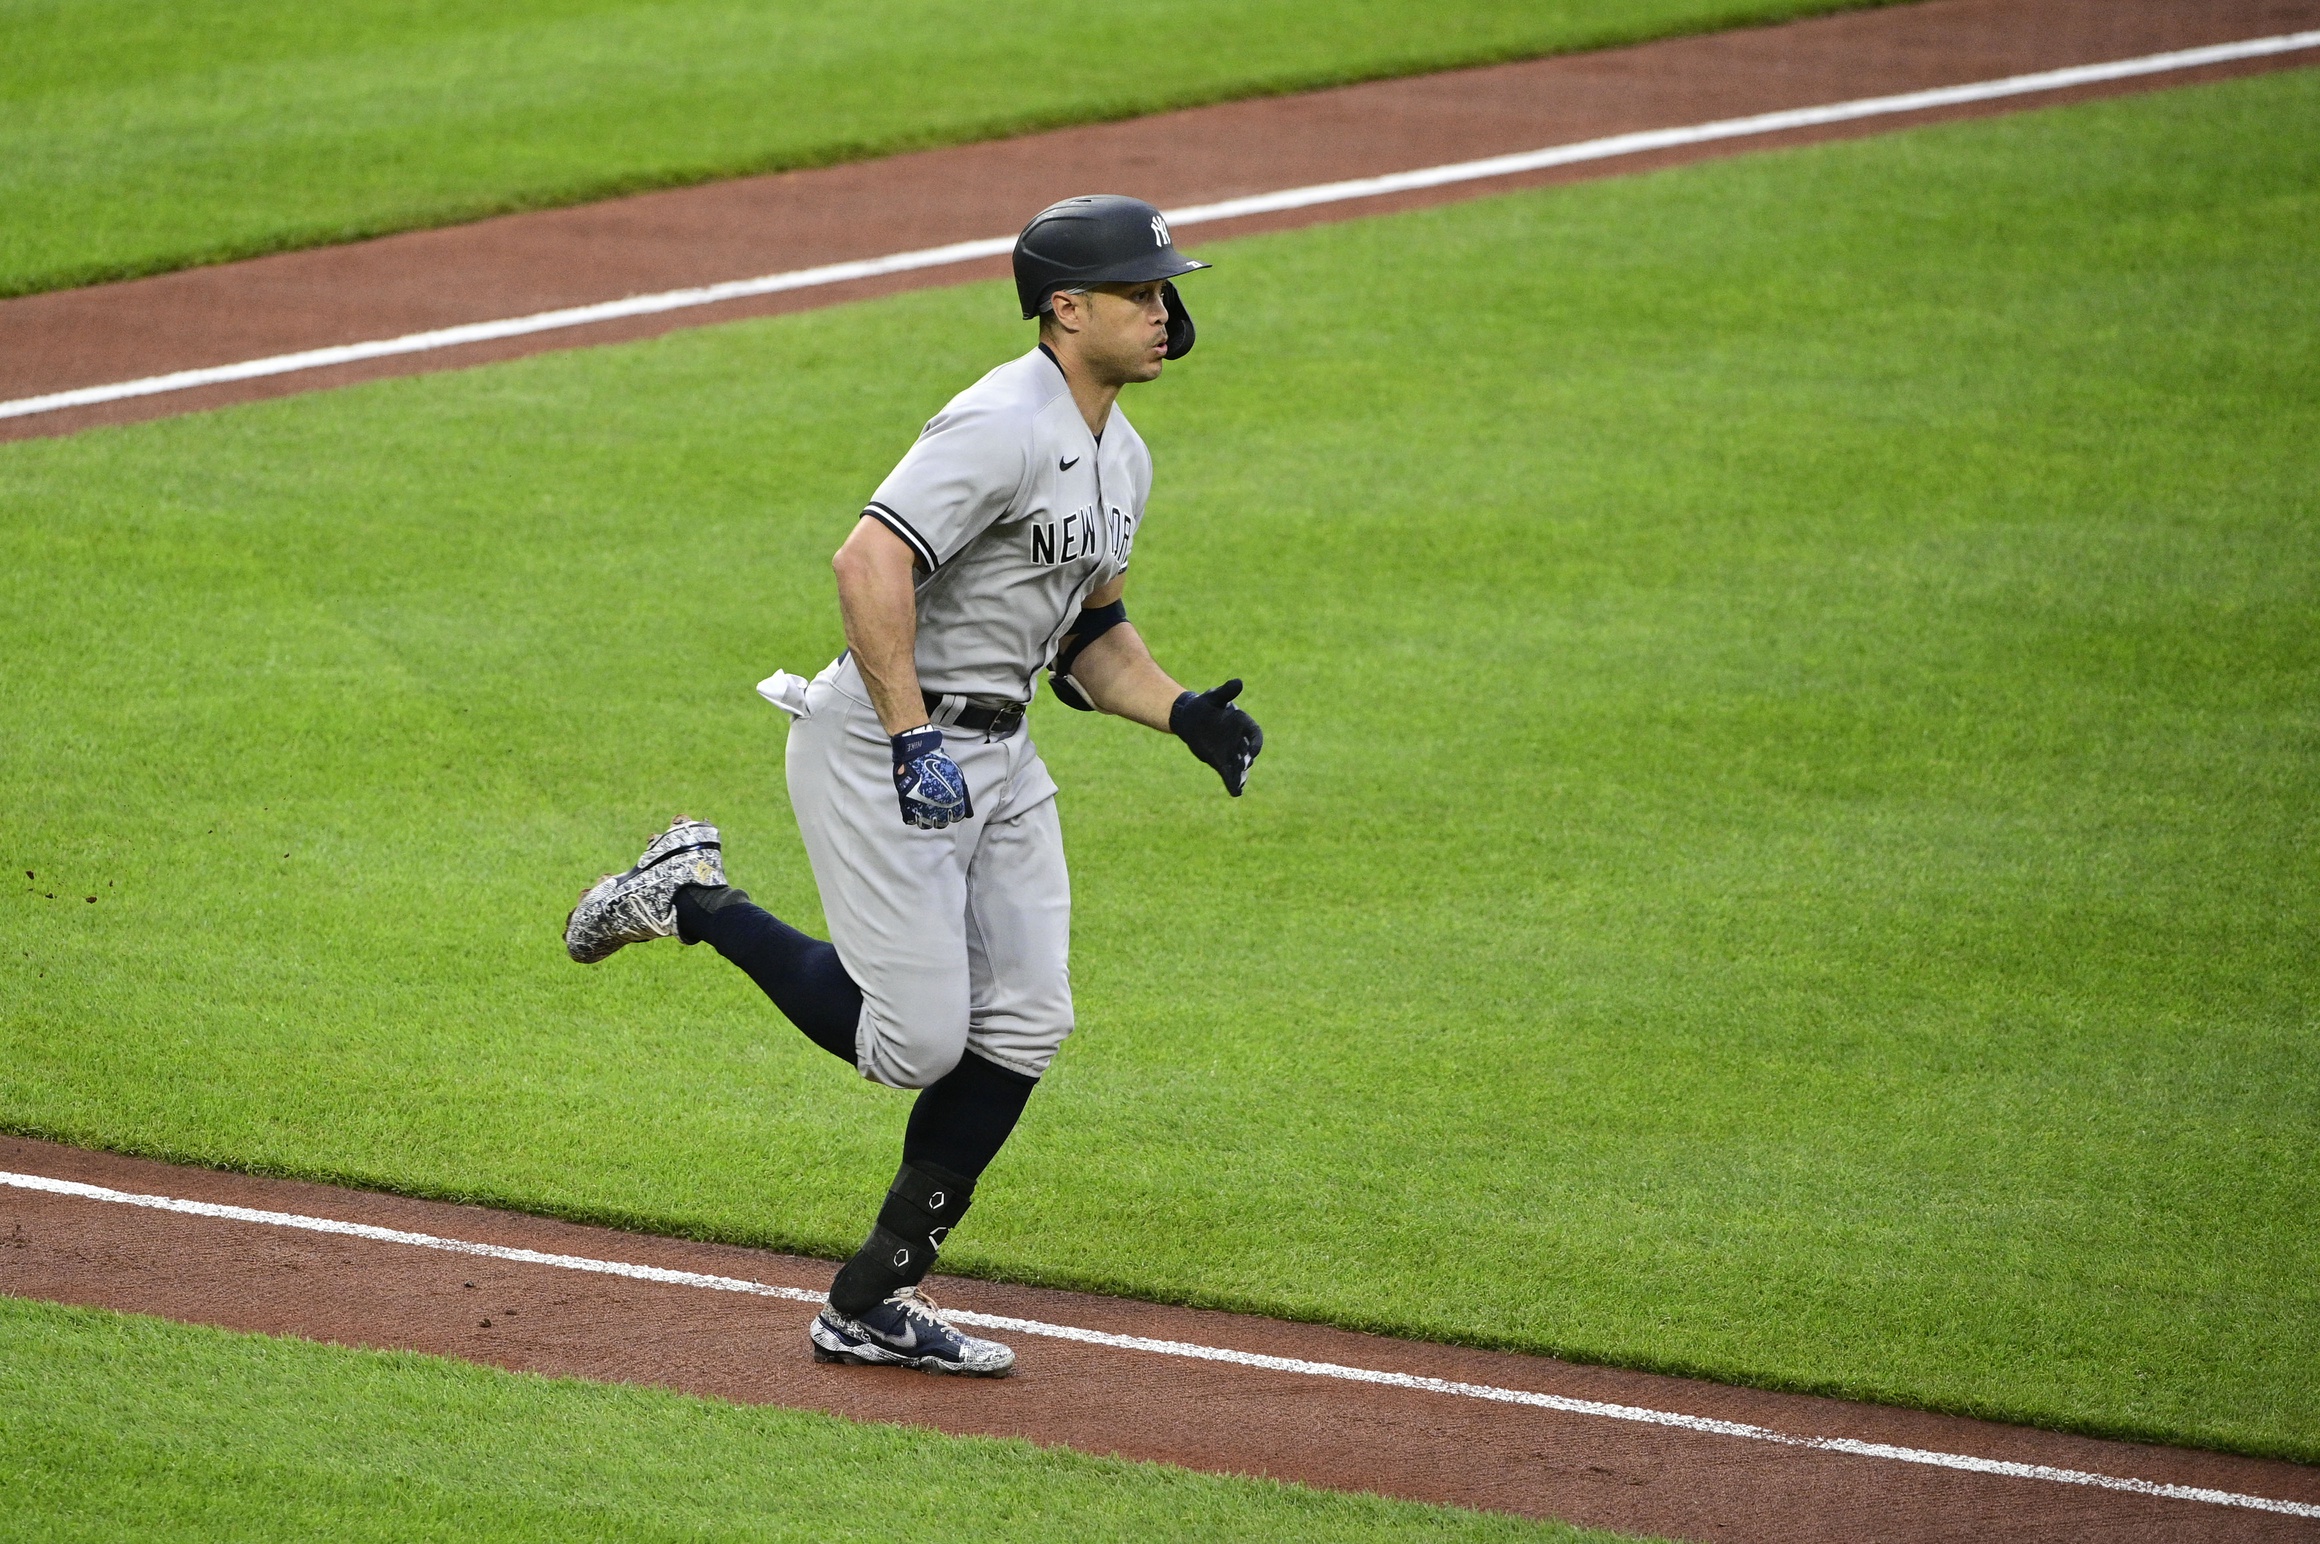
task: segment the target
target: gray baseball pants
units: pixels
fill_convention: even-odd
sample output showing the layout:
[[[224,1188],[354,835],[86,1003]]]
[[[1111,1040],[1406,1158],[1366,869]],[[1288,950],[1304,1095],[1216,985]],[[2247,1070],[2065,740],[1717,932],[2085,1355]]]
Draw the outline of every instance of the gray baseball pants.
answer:
[[[904,825],[893,782],[890,741],[870,704],[838,685],[851,671],[825,671],[805,692],[805,711],[790,727],[786,758],[788,789],[838,956],[864,995],[855,1060],[864,1077],[898,1088],[925,1088],[952,1070],[967,1050],[1004,1068],[1038,1078],[1074,1025],[1069,979],[1069,884],[1052,781],[1025,726],[1004,741],[947,728],[944,747],[965,773],[974,815],[939,832]]]

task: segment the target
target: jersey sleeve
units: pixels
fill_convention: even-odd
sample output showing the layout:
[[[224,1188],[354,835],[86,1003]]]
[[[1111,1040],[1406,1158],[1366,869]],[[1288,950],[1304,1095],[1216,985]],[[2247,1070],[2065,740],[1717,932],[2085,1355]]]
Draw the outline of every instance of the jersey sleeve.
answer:
[[[1028,470],[1028,428],[1013,415],[984,408],[953,405],[929,421],[916,442],[878,488],[863,513],[888,527],[911,548],[921,566],[930,574],[947,563],[1018,501]]]

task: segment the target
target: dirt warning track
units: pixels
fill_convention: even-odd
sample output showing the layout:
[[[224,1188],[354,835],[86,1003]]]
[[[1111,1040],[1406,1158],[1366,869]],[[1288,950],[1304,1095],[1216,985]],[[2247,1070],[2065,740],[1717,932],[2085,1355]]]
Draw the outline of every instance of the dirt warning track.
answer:
[[[873,272],[819,270],[976,243],[999,250],[1030,211],[1091,186],[1133,192],[1174,210],[1562,147],[2320,29],[2320,0],[1929,0],[1777,26],[1187,111],[817,170],[731,181],[0,303],[0,439],[52,434],[403,373],[442,369],[1004,273],[1004,257],[975,252]],[[1205,220],[1202,237],[1293,226],[1733,153],[2312,62],[2308,48],[2073,84],[1621,150],[1584,160]],[[291,368],[70,406],[27,408],[51,395],[468,328],[683,289],[805,273],[813,278],[757,293],[475,338],[456,337],[354,359],[304,358]]]
[[[0,1292],[353,1345],[415,1349],[501,1366],[1069,1446],[1075,1449],[1698,1540],[2280,1540],[2320,1538],[2320,1469],[2202,1452],[2142,1446],[1224,1314],[992,1283],[940,1280],[937,1295],[1019,1349],[1018,1375],[993,1383],[813,1363],[802,1334],[832,1268],[825,1262],[315,1185],[198,1170],[0,1137]]]

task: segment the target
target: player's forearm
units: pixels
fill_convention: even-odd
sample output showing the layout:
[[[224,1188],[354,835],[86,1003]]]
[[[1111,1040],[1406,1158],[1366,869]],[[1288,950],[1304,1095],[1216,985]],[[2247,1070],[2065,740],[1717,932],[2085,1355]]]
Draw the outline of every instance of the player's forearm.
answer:
[[[899,734],[927,723],[928,715],[915,669],[915,609],[906,601],[897,608],[888,592],[877,591],[847,603],[842,599],[847,640],[871,702],[889,736]]]
[[[1124,623],[1107,630],[1083,651],[1072,665],[1072,675],[1098,710],[1138,722],[1162,732],[1169,732],[1171,710],[1184,688],[1160,668],[1132,624]]]
[[[833,558],[846,640],[873,706],[889,735],[900,734],[927,723],[927,712],[915,668],[916,610],[911,556],[900,542],[882,529],[866,541],[859,530]]]

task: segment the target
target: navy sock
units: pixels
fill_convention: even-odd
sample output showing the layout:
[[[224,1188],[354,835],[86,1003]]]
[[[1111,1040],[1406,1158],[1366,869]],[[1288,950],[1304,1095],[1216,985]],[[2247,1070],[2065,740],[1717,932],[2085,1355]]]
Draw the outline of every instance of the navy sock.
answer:
[[[706,942],[745,972],[787,1017],[816,1044],[854,1067],[862,996],[830,943],[805,935],[754,904],[740,888],[687,885],[678,890],[675,902],[680,940],[686,943]]]
[[[978,1179],[1017,1124],[1037,1079],[1012,1072],[969,1051],[952,1072],[920,1092],[906,1126],[903,1156],[905,1164],[930,1164],[971,1181]]]

